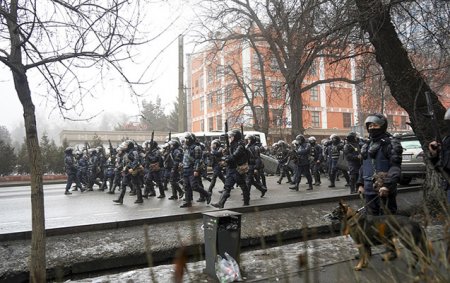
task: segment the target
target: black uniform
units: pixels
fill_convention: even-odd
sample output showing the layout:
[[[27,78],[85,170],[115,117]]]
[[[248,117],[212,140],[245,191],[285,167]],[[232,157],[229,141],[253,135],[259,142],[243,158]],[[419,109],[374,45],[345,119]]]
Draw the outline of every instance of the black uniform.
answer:
[[[250,193],[246,183],[246,174],[248,170],[248,154],[244,144],[242,140],[242,133],[238,130],[233,130],[227,134],[232,139],[230,143],[230,148],[225,150],[229,152],[224,158],[227,165],[226,169],[226,173],[225,186],[219,202],[212,204],[215,207],[219,208],[223,208],[226,201],[230,196],[231,191],[234,185],[236,184],[240,186],[243,193],[244,205],[249,205],[250,199]]]

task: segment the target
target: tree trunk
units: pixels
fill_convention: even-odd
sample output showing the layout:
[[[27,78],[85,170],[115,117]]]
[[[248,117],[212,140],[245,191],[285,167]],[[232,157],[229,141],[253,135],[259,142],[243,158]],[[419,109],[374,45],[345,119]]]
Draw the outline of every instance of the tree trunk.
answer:
[[[18,0],[12,0],[10,6],[10,17],[6,17],[11,43],[11,52],[9,58],[10,67],[12,71],[16,92],[23,107],[26,136],[26,140],[31,173],[31,191],[32,225],[31,254],[29,267],[30,273],[30,282],[46,282],[46,251],[45,222],[43,184],[42,160],[37,131],[35,112],[35,108],[31,98],[31,93],[26,74],[26,69],[23,64],[21,50],[21,41],[18,31]]]
[[[25,128],[26,132],[26,140],[31,172],[31,195],[32,225],[31,254],[29,269],[30,269],[30,282],[46,282],[46,255],[45,220],[44,203],[43,184],[42,161],[41,151],[39,145],[35,115],[35,108],[32,102],[28,82],[25,74],[21,75],[13,73],[15,87],[23,107]]]
[[[290,98],[289,99],[291,111],[291,121],[292,125],[291,132],[291,139],[293,140],[299,134],[304,134],[303,119],[302,115],[303,111],[302,110],[303,104],[301,96],[299,89],[300,84],[296,85],[297,81],[296,79],[294,84],[289,83],[288,86]]]
[[[391,93],[398,103],[409,115],[411,126],[421,142],[426,145],[431,141],[436,139],[436,134],[430,126],[431,120],[422,114],[427,113],[427,106],[424,92],[431,91],[430,87],[426,82],[418,70],[414,68],[402,43],[391,21],[389,6],[383,5],[382,0],[354,0],[359,10],[359,19],[362,29],[369,34],[369,38],[375,50],[376,60],[382,67],[386,81],[390,87]],[[434,172],[426,177],[432,180],[424,183],[425,187],[424,196],[428,207],[433,207],[437,200],[441,200],[445,199],[443,190],[437,185],[432,186],[426,184],[437,184],[438,175],[432,170],[430,170],[431,164],[427,161],[428,172]],[[436,129],[441,129],[445,135],[449,130],[444,123],[443,118],[445,113],[445,109],[434,93],[431,97],[432,102],[437,119]],[[427,152],[427,146],[424,147]]]

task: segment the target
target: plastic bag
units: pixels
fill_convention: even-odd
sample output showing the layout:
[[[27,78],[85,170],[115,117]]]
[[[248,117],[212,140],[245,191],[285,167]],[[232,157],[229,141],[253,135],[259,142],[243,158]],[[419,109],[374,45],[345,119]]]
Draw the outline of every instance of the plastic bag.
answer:
[[[238,264],[237,263],[228,253],[225,253],[225,258],[223,258],[219,255],[217,255],[216,261],[215,265],[216,275],[220,282],[221,283],[227,283],[242,280]]]
[[[241,281],[242,281],[242,279],[239,266],[236,260],[232,257],[226,252],[224,254],[226,259],[230,262],[236,275],[236,279],[234,280]]]

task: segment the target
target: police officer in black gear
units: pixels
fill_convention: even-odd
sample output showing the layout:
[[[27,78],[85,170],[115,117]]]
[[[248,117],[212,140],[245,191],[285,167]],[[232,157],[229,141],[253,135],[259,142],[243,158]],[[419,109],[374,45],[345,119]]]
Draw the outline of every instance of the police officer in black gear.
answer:
[[[138,194],[135,203],[143,203],[142,196],[139,182],[138,174],[141,169],[140,168],[139,157],[138,153],[134,148],[134,142],[128,140],[123,143],[122,147],[124,151],[123,167],[121,173],[122,177],[121,184],[121,193],[118,199],[112,201],[118,204],[123,204],[123,200],[126,192],[126,188],[128,185],[135,194]],[[136,190],[137,185],[140,190]]]
[[[183,152],[180,147],[180,144],[178,140],[172,140],[169,142],[170,146],[170,151],[169,155],[173,162],[173,165],[171,170],[170,175],[169,181],[172,189],[172,196],[168,198],[171,200],[175,200],[183,198],[185,192],[181,188],[179,184],[180,178],[180,165],[182,165],[183,157]]]
[[[65,155],[64,159],[65,169],[67,176],[67,181],[65,189],[65,194],[68,195],[73,194],[69,191],[70,189],[72,184],[75,183],[77,188],[79,188],[83,192],[84,190],[81,185],[76,175],[77,173],[76,163],[73,154],[73,148],[69,147],[64,150]]]
[[[309,156],[310,158],[311,147],[310,143],[308,143],[303,135],[297,135],[296,140],[298,143],[298,148],[296,149],[297,159],[296,166],[297,164],[297,170],[294,181],[294,185],[288,188],[297,191],[299,190],[299,185],[301,178],[302,173],[307,179],[309,187],[307,190],[312,190],[313,188],[312,178],[310,170],[310,163]]]
[[[352,194],[357,193],[356,182],[358,180],[359,172],[362,162],[361,150],[358,137],[355,132],[350,132],[346,138],[346,143],[344,146],[344,155],[347,161],[349,169],[350,184],[350,193]]]
[[[397,210],[397,204],[396,200],[397,192],[397,182],[400,180],[402,156],[403,149],[398,139],[393,138],[387,131],[388,121],[384,115],[376,113],[367,117],[365,121],[366,128],[369,133],[369,139],[363,145],[361,149],[362,163],[359,173],[359,178],[357,182],[358,191],[364,194],[367,205],[367,210],[370,215],[380,215],[384,213],[390,213],[395,214]],[[387,176],[384,180],[384,186],[377,191],[373,188],[373,176],[379,172],[387,172]]]
[[[308,140],[311,146],[311,161],[310,165],[311,167],[311,171],[315,181],[313,185],[319,186],[321,183],[320,173],[322,161],[323,159],[323,151],[321,145],[316,143],[316,138],[311,136]]]
[[[223,148],[221,145],[220,140],[216,139],[211,142],[211,144],[210,161],[213,172],[213,176],[212,176],[210,185],[208,189],[208,192],[212,192],[215,186],[217,178],[219,178],[225,185],[225,178],[223,172],[223,170],[221,164],[221,160],[224,155],[223,154]]]
[[[183,181],[185,189],[185,202],[180,206],[181,208],[188,207],[192,206],[193,195],[193,191],[196,191],[200,193],[200,197],[202,197],[206,199],[207,204],[209,204],[211,200],[211,193],[209,193],[200,185],[201,179],[201,172],[204,166],[203,159],[203,150],[197,141],[195,135],[189,132],[185,132],[185,141],[186,149],[184,150],[183,163]]]
[[[256,144],[256,139],[255,135],[249,134],[244,137],[247,143],[246,148],[249,154],[248,163],[248,170],[246,178],[246,183],[249,190],[250,190],[252,185],[254,185],[256,189],[261,192],[261,197],[265,197],[264,196],[268,190],[256,179],[257,169],[260,166],[261,160],[259,147]]]
[[[260,157],[256,165],[256,175],[255,177],[257,181],[261,182],[262,185],[266,188],[267,188],[266,181],[265,173],[264,172],[264,167],[265,169],[264,163],[261,157]],[[261,155],[262,154],[266,153],[266,149],[262,144],[259,135],[255,135],[256,141],[256,145],[259,149]]]
[[[282,140],[281,140],[277,142],[276,160],[277,158],[278,162],[278,165],[280,169],[281,173],[280,177],[277,182],[280,185],[284,177],[287,177],[288,183],[292,183],[291,175],[292,171],[288,164],[287,165],[290,154],[290,150],[287,144],[287,143]]]
[[[165,198],[165,192],[162,180],[163,159],[157,143],[156,141],[149,141],[149,145],[147,146],[147,150],[144,161],[145,173],[144,179],[145,181],[145,186],[144,197],[148,199],[148,196],[156,196],[155,192],[154,183],[156,184],[159,190],[159,194],[158,198]]]
[[[89,150],[90,151],[90,155],[88,169],[88,191],[93,191],[93,188],[94,184],[98,185],[101,191],[102,185],[97,179],[99,175],[100,169],[100,160],[97,153],[97,149],[94,148]]]
[[[335,183],[337,176],[338,170],[340,170],[343,174],[347,184],[350,182],[349,176],[346,170],[342,170],[338,168],[338,163],[339,157],[341,153],[343,154],[344,143],[342,142],[340,137],[335,134],[334,134],[330,136],[330,142],[327,147],[327,156],[329,160],[329,164],[330,168],[329,167],[330,177],[330,185],[327,187],[331,188],[335,187]]]
[[[238,130],[233,130],[228,132],[228,136],[230,143],[230,148],[227,148],[225,152],[229,154],[224,157],[227,165],[226,169],[226,173],[225,184],[223,192],[220,199],[217,203],[211,204],[215,207],[219,208],[223,208],[226,201],[230,196],[230,193],[236,183],[241,187],[243,193],[244,205],[249,205],[250,199],[250,193],[246,183],[246,168],[248,160],[248,154],[242,139],[242,133]]]

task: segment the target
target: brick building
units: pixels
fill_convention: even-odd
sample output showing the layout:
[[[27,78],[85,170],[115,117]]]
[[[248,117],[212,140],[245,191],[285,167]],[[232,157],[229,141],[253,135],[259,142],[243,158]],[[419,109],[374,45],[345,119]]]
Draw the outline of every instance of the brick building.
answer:
[[[261,76],[261,68],[258,55],[250,46],[243,41],[236,41],[219,50],[205,48],[203,52],[187,55],[187,86],[188,130],[193,131],[205,131],[222,130],[224,122],[227,118],[230,128],[242,125],[249,129],[253,129],[255,118],[252,114],[250,103],[257,106],[256,113],[256,119],[263,119],[263,103],[264,79],[267,92],[270,128],[268,138],[269,142],[284,138],[290,134],[290,110],[289,105],[286,101],[286,90],[284,86],[284,80],[279,70],[276,60],[271,56],[267,47],[260,43],[259,50],[263,57],[265,76]],[[303,104],[303,117],[305,132],[307,136],[313,135],[320,138],[327,137],[333,133],[344,135],[351,131],[356,131],[364,134],[364,128],[358,125],[363,124],[366,116],[371,113],[383,111],[388,118],[391,132],[403,132],[411,130],[407,123],[409,121],[407,113],[397,105],[390,95],[380,96],[367,95],[367,91],[363,91],[361,86],[343,82],[319,84],[302,94]],[[317,58],[310,69],[305,81],[308,84],[315,81],[331,78],[337,74],[356,81],[358,60],[353,58],[332,64],[325,58]],[[449,105],[446,99],[444,104]]]

